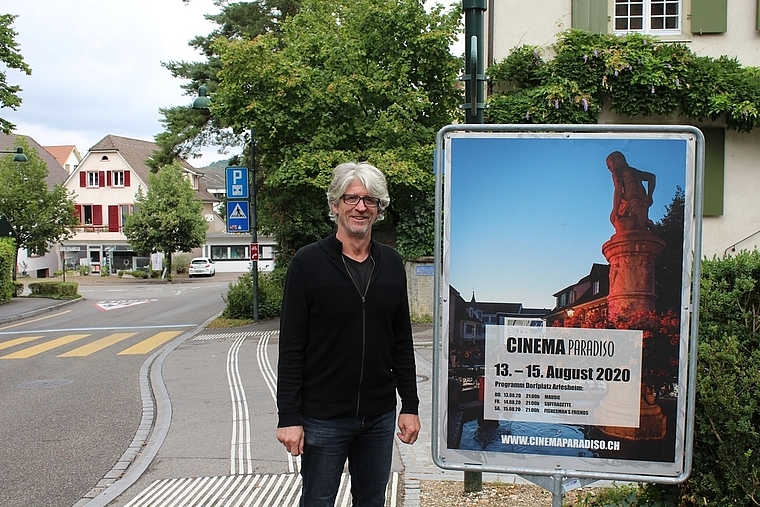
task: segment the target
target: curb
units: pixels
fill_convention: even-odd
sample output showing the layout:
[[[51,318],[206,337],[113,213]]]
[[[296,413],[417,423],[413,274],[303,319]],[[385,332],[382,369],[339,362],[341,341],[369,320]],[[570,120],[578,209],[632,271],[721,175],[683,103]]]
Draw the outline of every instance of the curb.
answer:
[[[58,303],[22,313],[0,318],[0,324],[3,324],[28,318],[47,312],[56,310],[85,300],[85,298],[80,296],[79,298],[75,299],[62,301]]]

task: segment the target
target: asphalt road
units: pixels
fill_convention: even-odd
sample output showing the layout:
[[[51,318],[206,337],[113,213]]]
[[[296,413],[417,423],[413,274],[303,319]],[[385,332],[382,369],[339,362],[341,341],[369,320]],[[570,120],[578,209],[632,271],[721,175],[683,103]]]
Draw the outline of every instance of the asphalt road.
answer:
[[[79,290],[86,300],[57,311],[0,326],[0,497],[0,505],[7,507],[45,507],[74,505],[109,473],[133,441],[142,422],[144,394],[140,384],[140,370],[161,347],[195,331],[225,306],[220,294],[226,293],[228,280],[211,278],[180,284],[134,284],[83,286]]]

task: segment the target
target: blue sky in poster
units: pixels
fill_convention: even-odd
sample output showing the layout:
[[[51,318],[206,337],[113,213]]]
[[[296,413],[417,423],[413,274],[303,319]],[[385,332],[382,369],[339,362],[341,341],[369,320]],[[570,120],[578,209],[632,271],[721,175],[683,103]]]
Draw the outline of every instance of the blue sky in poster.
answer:
[[[613,151],[622,151],[631,167],[654,173],[657,179],[649,216],[655,223],[663,216],[678,187],[685,188],[687,142],[681,138],[575,136],[570,137],[487,137],[481,134],[454,138],[451,145],[451,166],[446,168],[445,182],[451,188],[450,216],[450,284],[469,302],[474,290],[476,301],[523,303],[525,307],[552,308],[554,304],[553,294],[574,283],[589,273],[593,263],[608,263],[601,252],[602,245],[615,233],[609,219],[612,206],[613,186],[611,175],[605,164],[606,157]]]

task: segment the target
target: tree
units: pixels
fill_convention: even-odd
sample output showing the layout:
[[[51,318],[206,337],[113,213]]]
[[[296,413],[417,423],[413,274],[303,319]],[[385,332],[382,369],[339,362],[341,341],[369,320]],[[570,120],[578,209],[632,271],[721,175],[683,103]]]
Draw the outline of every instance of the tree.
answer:
[[[458,119],[461,97],[456,78],[462,62],[448,51],[459,30],[460,13],[457,9],[444,13],[441,5],[427,13],[419,0],[304,0],[298,13],[281,22],[281,34],[265,33],[255,38],[217,39],[212,48],[219,54],[221,66],[210,113],[237,134],[255,130],[257,149],[256,171],[262,227],[278,239],[278,261],[286,262],[298,248],[332,231],[324,194],[332,167],[347,160],[369,160],[387,174],[392,202],[382,229],[406,258],[433,253],[433,150],[437,130]]]
[[[31,255],[43,255],[48,252],[50,245],[68,239],[72,236],[72,228],[78,224],[74,206],[73,193],[68,192],[63,185],[57,184],[49,191],[45,181],[48,175],[48,168],[46,163],[39,155],[23,138],[19,137],[17,145],[24,149],[29,162],[13,162],[13,155],[6,155],[0,158],[0,213],[5,216],[11,227],[19,249],[26,249]],[[13,263],[15,267],[18,260],[18,249]]]
[[[225,3],[219,14],[205,16],[220,27],[205,36],[196,36],[188,44],[199,51],[207,60],[198,62],[172,61],[162,63],[174,76],[188,81],[182,87],[188,95],[195,96],[200,85],[205,85],[211,94],[216,90],[217,74],[221,66],[218,54],[212,45],[217,38],[250,40],[263,33],[280,34],[279,25],[285,17],[294,15],[299,9],[301,0],[257,0],[248,2]],[[154,172],[164,165],[173,163],[177,156],[188,159],[203,146],[218,146],[223,153],[227,148],[241,144],[240,138],[226,129],[206,110],[194,110],[189,105],[159,109],[165,131],[155,136],[159,149],[149,163]]]
[[[13,30],[11,26],[17,16],[9,14],[0,15],[0,62],[4,63],[7,69],[16,69],[31,76],[32,70],[25,62],[19,50],[19,46],[15,39],[18,34]],[[0,108],[6,107],[16,110],[23,101],[18,95],[22,88],[17,85],[9,85],[7,79],[7,72],[3,69],[0,73]],[[0,118],[0,131],[6,134],[10,134],[15,129],[15,125],[7,120]]]
[[[188,252],[203,245],[206,238],[207,224],[202,216],[203,205],[196,197],[190,182],[184,178],[183,170],[178,164],[163,167],[157,174],[149,175],[147,192],[138,189],[135,199],[135,213],[127,217],[123,230],[128,242],[136,252],[146,255],[158,251],[165,254],[167,271],[171,273],[171,261],[173,252]]]

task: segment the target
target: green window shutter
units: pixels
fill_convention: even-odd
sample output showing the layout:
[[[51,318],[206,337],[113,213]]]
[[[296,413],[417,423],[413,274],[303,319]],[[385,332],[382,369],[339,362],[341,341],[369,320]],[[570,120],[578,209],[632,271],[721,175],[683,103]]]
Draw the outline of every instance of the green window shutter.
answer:
[[[723,215],[724,201],[724,168],[725,146],[725,129],[721,128],[701,128],[705,138],[705,159],[703,195],[703,216],[718,216]]]
[[[691,25],[691,32],[696,34],[709,33],[725,33],[727,30],[727,0],[692,0]]]
[[[571,8],[572,10],[572,28],[584,30],[594,33],[607,33],[608,25],[608,0],[572,0]]]

